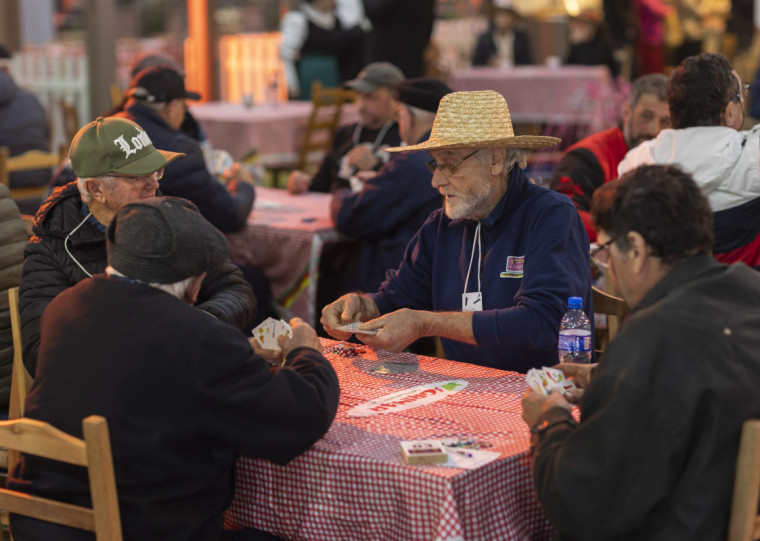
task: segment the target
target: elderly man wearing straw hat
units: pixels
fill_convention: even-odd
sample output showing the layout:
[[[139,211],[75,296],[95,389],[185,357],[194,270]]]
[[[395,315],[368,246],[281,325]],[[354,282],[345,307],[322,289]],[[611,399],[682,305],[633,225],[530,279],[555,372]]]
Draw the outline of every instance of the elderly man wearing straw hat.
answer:
[[[389,271],[379,291],[371,295],[352,293],[345,295],[323,309],[321,322],[328,333],[341,340],[351,335],[340,326],[360,321],[358,337],[370,346],[399,351],[424,336],[439,336],[449,359],[524,372],[535,366],[556,364],[558,328],[569,296],[583,296],[587,313],[592,313],[588,238],[573,204],[567,197],[532,184],[517,164],[524,163],[523,149],[537,149],[557,144],[560,139],[538,136],[515,136],[506,100],[495,91],[453,92],[441,100],[430,138],[422,143],[388,151],[429,150],[433,160],[427,165],[434,172],[432,184],[444,198],[444,208],[433,212],[411,242],[398,269]]]

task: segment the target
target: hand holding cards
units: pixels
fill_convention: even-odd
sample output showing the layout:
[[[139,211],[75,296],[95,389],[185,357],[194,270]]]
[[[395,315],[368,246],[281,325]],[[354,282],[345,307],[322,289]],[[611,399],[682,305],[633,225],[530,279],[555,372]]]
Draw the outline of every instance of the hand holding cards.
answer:
[[[265,349],[280,349],[278,339],[282,334],[292,337],[293,333],[291,326],[287,322],[269,317],[264,321],[258,325],[252,330],[252,334],[258,343]]]
[[[576,389],[574,382],[567,379],[562,371],[554,368],[544,367],[540,369],[532,368],[526,375],[526,382],[537,394],[546,395],[555,390],[563,394],[570,390]]]

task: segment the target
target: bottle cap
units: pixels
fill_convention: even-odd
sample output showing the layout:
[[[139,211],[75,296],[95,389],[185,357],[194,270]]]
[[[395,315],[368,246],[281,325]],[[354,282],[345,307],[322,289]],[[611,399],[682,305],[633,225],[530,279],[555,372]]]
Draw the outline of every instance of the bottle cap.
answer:
[[[583,305],[583,301],[582,297],[574,296],[568,298],[568,307],[571,309],[582,309]]]

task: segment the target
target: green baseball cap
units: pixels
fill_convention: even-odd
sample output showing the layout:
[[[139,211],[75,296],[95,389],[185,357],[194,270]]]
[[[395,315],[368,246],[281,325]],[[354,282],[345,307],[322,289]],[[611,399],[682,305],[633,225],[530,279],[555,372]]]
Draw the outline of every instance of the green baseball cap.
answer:
[[[81,178],[95,177],[114,173],[137,176],[150,174],[164,167],[177,158],[184,157],[185,154],[166,151],[156,149],[145,131],[136,123],[125,118],[110,117],[106,118],[100,117],[81,128],[73,139],[69,151],[69,156],[75,175]]]

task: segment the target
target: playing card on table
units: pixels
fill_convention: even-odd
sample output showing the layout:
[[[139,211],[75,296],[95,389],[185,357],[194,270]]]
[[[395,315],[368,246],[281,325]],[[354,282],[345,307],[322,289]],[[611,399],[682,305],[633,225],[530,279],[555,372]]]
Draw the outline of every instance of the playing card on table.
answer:
[[[252,334],[263,348],[270,349],[279,349],[278,337],[283,334],[292,337],[292,329],[289,324],[284,321],[269,317],[264,321],[258,325],[252,330]]]
[[[561,370],[545,367],[539,369],[530,369],[526,375],[526,383],[536,392],[543,395],[547,395],[555,389],[562,393],[576,388],[573,381],[567,379]]]
[[[378,329],[372,330],[367,330],[359,329],[358,326],[363,323],[359,322],[355,322],[350,324],[341,326],[337,328],[337,330],[354,333],[376,335],[379,331]]]

